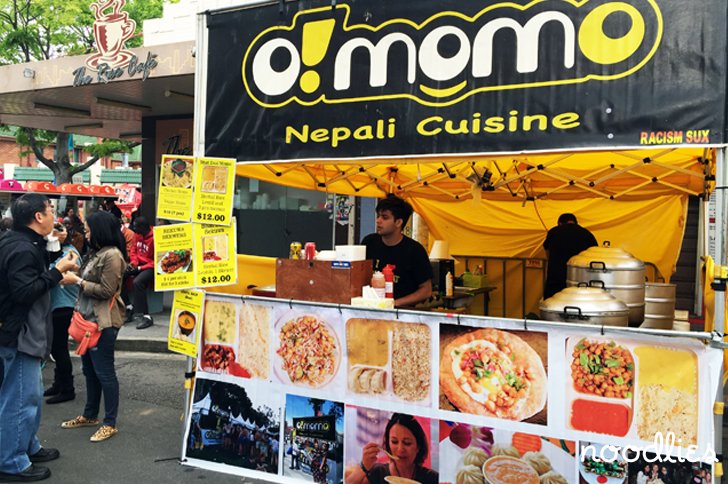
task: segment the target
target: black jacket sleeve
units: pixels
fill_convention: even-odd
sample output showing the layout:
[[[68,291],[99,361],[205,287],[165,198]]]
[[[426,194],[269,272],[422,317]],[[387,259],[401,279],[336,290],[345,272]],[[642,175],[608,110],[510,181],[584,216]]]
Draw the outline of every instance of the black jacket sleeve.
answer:
[[[39,265],[31,251],[18,251],[8,261],[8,285],[10,289],[12,299],[18,303],[29,304],[36,300],[52,288],[56,286],[62,280],[63,276],[55,267],[48,271],[38,269]]]

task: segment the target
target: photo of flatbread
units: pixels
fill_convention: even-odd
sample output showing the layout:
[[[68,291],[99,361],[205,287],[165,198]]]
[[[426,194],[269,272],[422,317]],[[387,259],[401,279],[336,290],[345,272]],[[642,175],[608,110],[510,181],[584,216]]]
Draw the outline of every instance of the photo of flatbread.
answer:
[[[265,306],[247,303],[242,305],[240,312],[239,339],[237,362],[242,367],[254,378],[268,379],[270,371],[269,339],[270,317],[270,309]]]
[[[447,325],[441,325],[440,356],[440,409],[453,410],[474,414],[519,421],[528,419],[532,423],[546,424],[547,376],[546,370],[547,352],[547,334],[539,332],[510,332],[489,328],[478,329]]]

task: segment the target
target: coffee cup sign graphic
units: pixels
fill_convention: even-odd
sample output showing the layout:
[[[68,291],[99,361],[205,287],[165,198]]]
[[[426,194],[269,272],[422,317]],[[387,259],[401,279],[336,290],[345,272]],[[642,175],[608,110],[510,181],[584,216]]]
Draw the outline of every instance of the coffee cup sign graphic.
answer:
[[[101,64],[106,64],[111,68],[123,68],[127,66],[134,54],[124,49],[126,41],[133,36],[136,28],[136,22],[128,17],[128,13],[120,11],[125,4],[125,0],[107,0],[90,4],[96,19],[94,23],[94,35],[98,51],[97,53],[87,58],[86,63],[87,67],[92,70],[97,70]]]

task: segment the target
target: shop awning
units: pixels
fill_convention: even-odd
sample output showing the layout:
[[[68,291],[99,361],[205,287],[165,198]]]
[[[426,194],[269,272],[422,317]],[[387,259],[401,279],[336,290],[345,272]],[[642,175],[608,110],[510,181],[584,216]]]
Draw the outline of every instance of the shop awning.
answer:
[[[474,198],[507,201],[596,199],[613,200],[645,200],[668,195],[706,195],[711,191],[714,171],[715,149],[663,148],[647,150],[613,151],[586,151],[487,156],[465,156],[429,158],[335,160],[259,163],[238,163],[237,175],[294,187],[356,196],[381,197],[389,192],[405,197],[444,201],[462,201]]]

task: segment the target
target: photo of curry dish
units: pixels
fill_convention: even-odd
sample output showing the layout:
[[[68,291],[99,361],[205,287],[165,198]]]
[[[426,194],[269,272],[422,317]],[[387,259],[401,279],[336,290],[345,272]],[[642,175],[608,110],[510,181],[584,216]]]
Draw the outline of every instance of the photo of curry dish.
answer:
[[[612,341],[607,343],[587,340],[585,337],[576,344],[572,353],[571,369],[574,386],[578,392],[607,397],[622,398],[631,398],[633,390],[634,374],[635,367],[633,357],[629,350],[618,345]]]
[[[162,185],[166,187],[177,188],[190,188],[192,184],[192,177],[193,173],[192,168],[192,164],[182,159],[174,159],[172,160],[166,160],[162,165],[161,175],[162,181]]]

